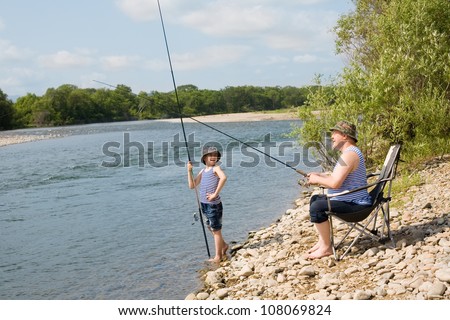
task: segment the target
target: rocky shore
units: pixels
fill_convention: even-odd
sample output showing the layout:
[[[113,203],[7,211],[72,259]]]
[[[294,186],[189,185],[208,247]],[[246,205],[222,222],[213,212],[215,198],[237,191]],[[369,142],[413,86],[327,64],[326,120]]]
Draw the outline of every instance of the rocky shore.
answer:
[[[203,270],[201,277],[203,287],[196,292],[189,294],[185,299],[208,300],[214,299],[235,300],[241,299],[304,300],[350,299],[399,300],[450,299],[450,183],[448,177],[450,170],[450,156],[442,160],[435,160],[424,165],[419,172],[422,184],[392,196],[397,200],[396,205],[391,207],[391,226],[396,243],[396,248],[391,248],[369,239],[362,239],[342,261],[335,261],[332,256],[316,260],[307,260],[302,256],[317,240],[313,225],[309,221],[309,197],[298,199],[294,208],[290,209],[277,221],[267,228],[250,233],[245,243],[234,246],[230,257],[214,270]],[[337,230],[344,228],[338,225]]]
[[[15,144],[25,143],[30,142],[55,138],[59,137],[60,136],[48,135],[37,135],[15,134],[9,134],[3,133],[1,134],[0,135],[0,147]]]

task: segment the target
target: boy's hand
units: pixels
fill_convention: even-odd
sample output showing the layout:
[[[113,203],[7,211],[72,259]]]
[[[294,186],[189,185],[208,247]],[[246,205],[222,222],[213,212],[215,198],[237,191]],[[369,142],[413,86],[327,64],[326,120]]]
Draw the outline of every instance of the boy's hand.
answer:
[[[187,168],[188,172],[192,172],[193,168],[192,162],[190,161],[188,161],[187,166]]]
[[[216,193],[210,194],[211,193],[207,193],[206,197],[208,201],[212,201],[217,198],[217,197]]]

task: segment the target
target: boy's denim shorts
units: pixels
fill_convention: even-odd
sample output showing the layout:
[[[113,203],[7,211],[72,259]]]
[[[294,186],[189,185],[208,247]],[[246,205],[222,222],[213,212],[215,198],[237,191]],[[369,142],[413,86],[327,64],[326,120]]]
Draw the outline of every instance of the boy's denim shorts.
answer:
[[[213,204],[201,203],[202,209],[203,214],[205,215],[207,219],[206,224],[214,231],[223,229],[222,228],[222,223],[223,207],[221,202],[217,204]]]

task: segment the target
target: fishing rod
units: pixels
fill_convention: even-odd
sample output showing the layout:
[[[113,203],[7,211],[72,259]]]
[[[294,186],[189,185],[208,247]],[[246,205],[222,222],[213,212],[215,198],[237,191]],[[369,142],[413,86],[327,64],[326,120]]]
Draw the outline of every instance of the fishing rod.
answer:
[[[175,94],[177,106],[182,129],[185,142],[185,145],[189,162],[191,162],[190,152],[189,151],[184,124],[181,105],[179,100],[177,88],[174,74],[172,64],[165,28],[162,12],[159,0],[157,0],[162,29],[164,37],[167,54]],[[196,185],[194,179],[193,174],[193,170],[191,170],[190,174],[195,191],[198,208],[201,225],[204,237],[204,239],[207,251],[208,257],[211,258],[211,256],[206,234],[203,218],[202,219],[203,215]]]

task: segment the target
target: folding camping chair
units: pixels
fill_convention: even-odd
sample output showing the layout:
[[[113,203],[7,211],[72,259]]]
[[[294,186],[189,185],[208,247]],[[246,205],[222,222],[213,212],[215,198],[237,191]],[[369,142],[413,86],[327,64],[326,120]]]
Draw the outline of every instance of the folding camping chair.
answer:
[[[395,242],[390,227],[390,218],[389,205],[391,198],[391,192],[392,182],[395,177],[397,165],[398,164],[401,145],[397,144],[390,147],[382,168],[380,172],[375,174],[370,174],[366,177],[378,176],[376,181],[359,188],[342,192],[337,194],[326,195],[329,209],[327,213],[329,217],[330,227],[330,239],[335,259],[340,260],[347,254],[362,235],[366,235],[374,239],[383,243],[390,238],[393,247],[395,247]],[[330,199],[336,196],[351,193],[365,189],[369,189],[373,187],[369,192],[373,202],[371,206],[357,212],[347,213],[336,213],[332,212]],[[335,244],[333,228],[333,220],[335,218],[343,222],[348,225],[349,229],[339,243]],[[341,256],[337,255],[337,250],[344,242],[353,230],[357,230],[357,234]],[[381,213],[382,221],[377,225],[378,213]],[[372,229],[367,227],[373,222]],[[387,191],[385,196],[386,185]]]

